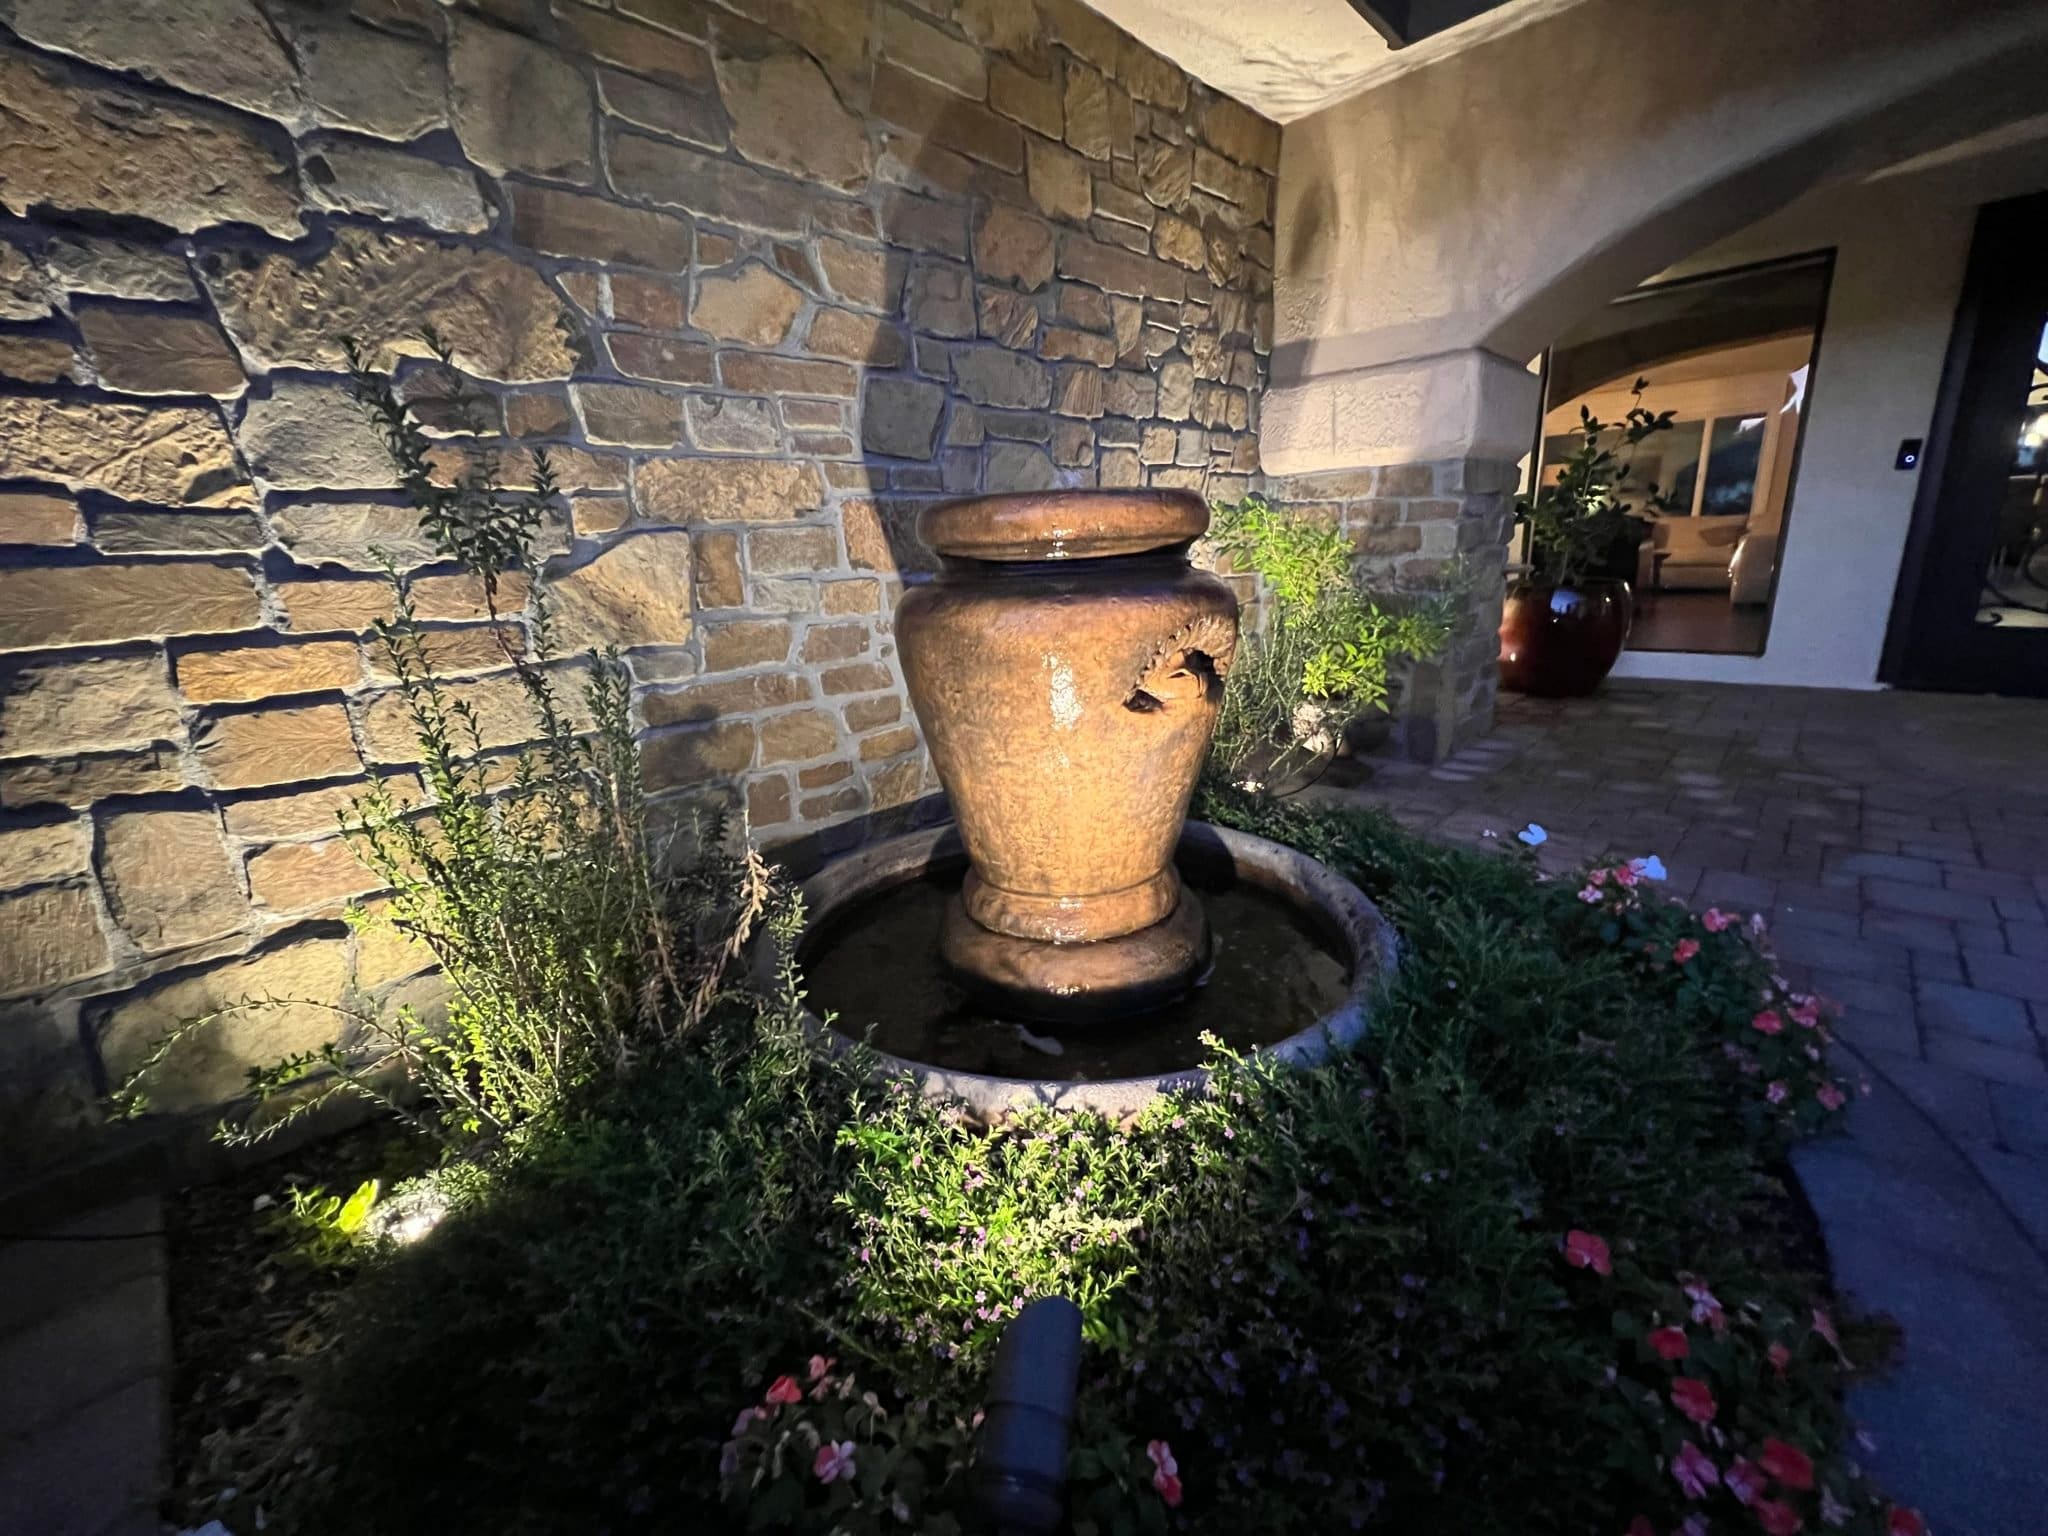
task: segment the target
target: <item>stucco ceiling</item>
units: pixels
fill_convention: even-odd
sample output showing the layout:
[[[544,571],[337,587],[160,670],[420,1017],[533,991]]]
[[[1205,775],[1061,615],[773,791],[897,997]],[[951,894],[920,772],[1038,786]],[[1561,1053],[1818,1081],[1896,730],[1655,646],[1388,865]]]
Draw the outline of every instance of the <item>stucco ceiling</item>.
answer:
[[[1399,74],[1576,4],[1581,0],[1507,0],[1473,19],[1397,51],[1345,0],[1086,0],[1092,8],[1208,84],[1280,123],[1302,117]]]

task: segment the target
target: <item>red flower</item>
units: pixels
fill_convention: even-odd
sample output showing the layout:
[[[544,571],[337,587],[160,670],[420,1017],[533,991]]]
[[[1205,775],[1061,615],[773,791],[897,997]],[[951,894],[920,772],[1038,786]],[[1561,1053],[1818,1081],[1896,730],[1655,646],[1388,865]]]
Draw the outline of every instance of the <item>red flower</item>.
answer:
[[[1638,1515],[1629,1525],[1625,1536],[1657,1536],[1656,1529],[1647,1516]]]
[[[1648,1344],[1659,1357],[1667,1362],[1685,1359],[1689,1354],[1689,1341],[1683,1329],[1676,1326],[1669,1326],[1652,1331],[1647,1337]]]
[[[1710,1423],[1716,1415],[1717,1407],[1707,1383],[1698,1380],[1681,1376],[1674,1381],[1670,1394],[1672,1402],[1686,1416],[1702,1426]]]
[[[1179,1508],[1183,1495],[1181,1480],[1175,1475],[1159,1472],[1154,1475],[1153,1485],[1167,1508]]]
[[[1782,1343],[1774,1342],[1767,1348],[1767,1357],[1775,1372],[1782,1377],[1785,1373],[1791,1358],[1790,1350]]]
[[[1800,1491],[1810,1491],[1814,1486],[1814,1467],[1809,1457],[1795,1446],[1775,1438],[1766,1438],[1758,1459],[1763,1469],[1779,1482],[1789,1488]]]
[[[1688,937],[1681,940],[1675,945],[1672,958],[1674,962],[1681,965],[1693,958],[1700,952],[1700,943],[1695,939]]]
[[[1783,1031],[1783,1021],[1777,1010],[1765,1009],[1757,1013],[1752,1020],[1752,1027],[1759,1032],[1768,1035],[1777,1035]]]
[[[1917,1510],[1895,1505],[1889,1512],[1886,1529],[1889,1536],[1927,1536],[1927,1528],[1923,1519]]]
[[[1798,1514],[1788,1505],[1777,1500],[1759,1499],[1751,1506],[1762,1528],[1770,1536],[1792,1536],[1802,1528],[1803,1522]]]
[[[1671,1471],[1685,1493],[1692,1499],[1701,1499],[1708,1488],[1721,1480],[1716,1465],[1690,1441],[1684,1441],[1671,1464]]]
[[[1613,1273],[1608,1245],[1596,1235],[1574,1228],[1566,1234],[1565,1255],[1568,1263],[1575,1267],[1589,1268],[1604,1277]]]
[[[786,1374],[777,1378],[766,1393],[766,1401],[775,1404],[791,1404],[799,1402],[802,1396],[801,1390],[793,1376]]]
[[[1615,866],[1612,872],[1613,877],[1618,884],[1624,887],[1632,888],[1638,884],[1639,876],[1637,872],[1628,865]]]

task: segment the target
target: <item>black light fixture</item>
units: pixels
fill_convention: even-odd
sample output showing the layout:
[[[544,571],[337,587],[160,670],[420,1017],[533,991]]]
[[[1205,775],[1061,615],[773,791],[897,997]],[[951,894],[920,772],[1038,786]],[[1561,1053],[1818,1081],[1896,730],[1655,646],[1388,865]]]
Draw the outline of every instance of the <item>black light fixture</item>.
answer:
[[[1081,1312],[1065,1297],[1047,1297],[1027,1305],[1005,1331],[997,1349],[980,1435],[977,1463],[978,1502],[1000,1536],[1050,1536],[1062,1521],[1067,1455],[1081,1353]]]

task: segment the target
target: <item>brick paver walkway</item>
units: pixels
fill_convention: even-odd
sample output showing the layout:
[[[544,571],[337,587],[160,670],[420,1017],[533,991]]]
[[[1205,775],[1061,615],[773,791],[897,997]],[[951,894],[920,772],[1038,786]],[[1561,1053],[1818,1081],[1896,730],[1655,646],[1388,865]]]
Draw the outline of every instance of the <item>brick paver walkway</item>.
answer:
[[[1908,1331],[1899,1368],[1851,1400],[1879,1447],[1873,1461],[1891,1488],[1921,1504],[1938,1536],[2019,1536],[2048,1530],[2048,980],[2048,702],[1689,685],[1611,684],[1592,701],[1505,700],[1496,732],[1437,768],[1385,762],[1368,785],[1338,794],[1382,806],[1418,829],[1456,842],[1512,833],[1533,819],[1551,832],[1543,862],[1557,869],[1602,852],[1661,855],[1678,896],[1768,913],[1784,973],[1848,1006],[1840,1032],[1874,1084],[1850,1115],[1849,1135],[1800,1150],[1795,1166],[1822,1220],[1839,1283],[1866,1306],[1892,1313]]]
[[[149,1196],[112,1205],[53,1229],[60,1240],[0,1244],[0,1533],[23,1536],[153,1536],[162,1529],[156,1508],[162,1483],[169,1359],[164,1240],[157,1236],[125,1239],[121,1234],[158,1232],[162,1225],[161,1202]]]

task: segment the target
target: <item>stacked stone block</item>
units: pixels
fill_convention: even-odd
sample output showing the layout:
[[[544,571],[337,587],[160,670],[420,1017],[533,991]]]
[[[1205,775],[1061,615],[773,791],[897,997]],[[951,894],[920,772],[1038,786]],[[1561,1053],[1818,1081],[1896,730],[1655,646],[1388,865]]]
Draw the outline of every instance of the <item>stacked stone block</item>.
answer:
[[[1257,408],[1271,326],[1273,126],[1198,84],[1072,0],[554,0],[180,1],[134,6],[15,0],[0,32],[0,790],[0,1109],[6,1165],[49,1150],[43,1126],[74,1119],[162,1025],[249,994],[331,999],[423,994],[426,955],[340,926],[341,904],[370,893],[333,820],[373,772],[411,784],[412,736],[371,624],[391,611],[390,560],[493,749],[516,747],[528,728],[503,647],[529,645],[529,593],[509,582],[499,614],[421,539],[379,444],[344,388],[345,337],[400,375],[450,476],[487,451],[516,486],[545,446],[565,496],[544,537],[566,672],[582,646],[619,644],[632,674],[648,782],[668,808],[727,798],[761,841],[836,835],[936,788],[902,689],[888,616],[928,563],[912,529],[926,501],[981,490],[1158,485],[1236,496],[1256,473]],[[244,1063],[328,1034],[328,1018],[313,1007],[252,1016],[189,1056],[163,1103],[198,1108],[234,1092]],[[487,405],[480,425],[451,410],[422,360],[429,322]]]

